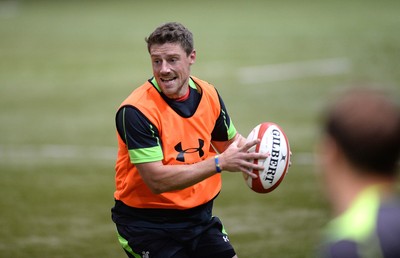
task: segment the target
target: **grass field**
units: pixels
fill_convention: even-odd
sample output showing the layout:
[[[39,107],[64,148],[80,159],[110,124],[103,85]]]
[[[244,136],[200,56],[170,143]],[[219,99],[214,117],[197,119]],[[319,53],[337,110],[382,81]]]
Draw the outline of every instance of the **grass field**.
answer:
[[[318,116],[331,97],[341,90],[356,85],[381,87],[400,94],[400,1],[356,1],[265,1],[261,0],[203,1],[9,1],[0,1],[0,257],[47,257],[51,258],[90,257],[125,257],[117,241],[114,226],[110,218],[110,209],[113,204],[115,148],[114,113],[119,104],[133,89],[151,76],[151,68],[144,39],[158,24],[173,20],[182,22],[194,32],[197,60],[191,73],[213,83],[222,95],[238,130],[245,135],[257,124],[263,121],[274,121],[281,125],[289,137],[293,154],[293,166],[280,187],[272,193],[264,195],[253,193],[245,185],[241,175],[224,173],[223,189],[216,203],[215,214],[221,218],[240,257],[262,258],[269,257],[311,257],[323,226],[329,218],[328,206],[322,195],[311,157],[318,134]],[[243,71],[250,67],[264,67],[257,80],[250,82],[243,79]],[[343,60],[323,73],[319,70],[326,60]],[[301,69],[315,61],[322,63],[319,68],[314,66],[305,71]],[[275,70],[275,76],[268,73]]]

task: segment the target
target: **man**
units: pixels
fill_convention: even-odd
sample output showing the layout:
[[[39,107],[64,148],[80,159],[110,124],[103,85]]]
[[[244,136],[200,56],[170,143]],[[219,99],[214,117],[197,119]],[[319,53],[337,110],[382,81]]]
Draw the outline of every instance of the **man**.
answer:
[[[221,190],[221,171],[242,172],[256,178],[251,170],[263,168],[249,161],[255,158],[266,158],[267,154],[247,153],[258,141],[249,142],[236,131],[223,102],[216,89],[205,81],[190,76],[190,68],[196,59],[192,33],[179,23],[166,23],[157,28],[146,40],[153,71],[153,77],[131,93],[121,105],[116,115],[116,123],[119,148],[116,166],[116,189],[114,196],[116,201],[112,211],[112,217],[117,226],[119,241],[129,257],[173,258],[188,257],[209,257],[228,258],[237,257],[220,220],[212,215],[213,201]]]
[[[399,199],[395,197],[400,145],[400,111],[399,106],[385,95],[377,91],[365,89],[353,89],[341,97],[328,111],[324,125],[324,133],[322,141],[319,147],[319,160],[321,164],[321,178],[335,217],[328,225],[325,233],[325,241],[321,247],[319,257],[332,258],[340,257],[351,258],[379,258],[400,257],[400,204]]]

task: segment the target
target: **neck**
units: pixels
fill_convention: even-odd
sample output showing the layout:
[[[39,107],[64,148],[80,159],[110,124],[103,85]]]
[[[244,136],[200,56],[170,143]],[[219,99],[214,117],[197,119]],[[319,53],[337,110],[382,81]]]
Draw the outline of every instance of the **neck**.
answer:
[[[342,183],[336,187],[336,194],[332,196],[333,205],[333,209],[334,215],[338,215],[342,213],[347,210],[359,195],[363,191],[368,188],[374,186],[379,186],[379,190],[382,197],[389,195],[394,191],[393,180],[389,178],[384,178],[370,175],[349,173],[344,173],[347,177],[337,181]]]
[[[187,90],[187,92],[182,96],[174,99],[175,101],[182,102],[188,99],[190,94],[190,87],[188,87]]]

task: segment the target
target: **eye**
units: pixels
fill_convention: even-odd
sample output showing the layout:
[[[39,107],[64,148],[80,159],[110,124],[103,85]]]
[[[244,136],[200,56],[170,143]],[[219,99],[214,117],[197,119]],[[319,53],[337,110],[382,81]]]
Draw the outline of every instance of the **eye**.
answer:
[[[179,59],[177,57],[173,57],[169,59],[169,62],[172,63],[176,63]]]

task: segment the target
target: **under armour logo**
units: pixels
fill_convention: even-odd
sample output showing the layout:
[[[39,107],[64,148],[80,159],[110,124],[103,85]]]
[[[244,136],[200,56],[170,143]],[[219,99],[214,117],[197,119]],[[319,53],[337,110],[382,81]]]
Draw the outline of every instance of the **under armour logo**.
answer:
[[[149,258],[149,251],[142,251],[142,258]]]
[[[226,242],[229,242],[229,240],[228,236],[223,236],[223,240]]]
[[[204,144],[204,140],[198,138],[199,146],[198,148],[190,148],[183,150],[182,148],[182,144],[181,142],[179,143],[174,147],[178,154],[176,158],[177,161],[185,162],[184,154],[189,153],[193,153],[198,152],[200,157],[204,156],[204,152],[202,148],[203,148]]]

